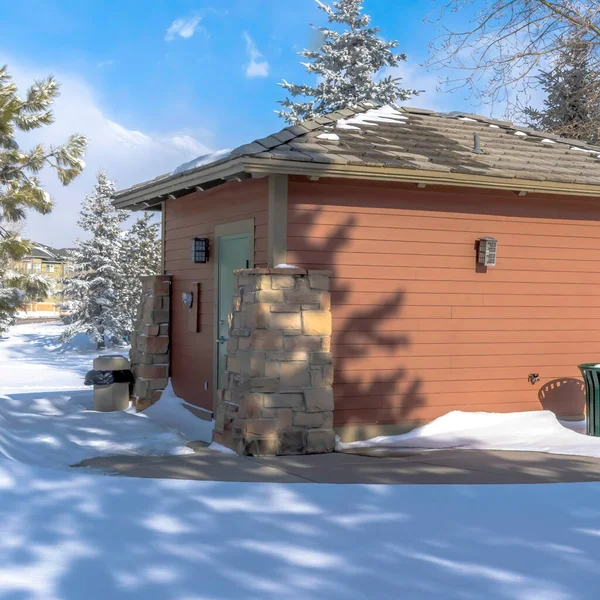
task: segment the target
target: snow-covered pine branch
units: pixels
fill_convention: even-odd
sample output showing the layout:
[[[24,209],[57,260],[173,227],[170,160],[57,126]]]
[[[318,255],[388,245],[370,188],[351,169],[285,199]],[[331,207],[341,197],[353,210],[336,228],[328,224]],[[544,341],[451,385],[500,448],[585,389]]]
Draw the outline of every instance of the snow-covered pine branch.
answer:
[[[114,344],[121,344],[127,340],[133,329],[135,315],[141,299],[142,290],[140,277],[157,274],[160,268],[161,242],[159,236],[159,224],[152,221],[152,214],[146,213],[135,222],[129,230],[122,231],[121,227],[128,216],[128,212],[115,209],[111,202],[115,189],[114,183],[108,179],[105,173],[99,171],[93,195],[85,197],[80,215],[79,224],[82,229],[91,235],[90,239],[79,240],[71,255],[74,267],[73,277],[63,278],[64,307],[68,306],[73,312],[64,319],[68,326],[62,339],[68,339],[79,333],[86,333],[100,348],[108,341]]]
[[[114,182],[109,180],[105,173],[99,171],[93,193],[84,199],[79,221],[80,228],[92,235],[89,239],[76,241],[76,248],[72,253],[74,269],[73,276],[63,279],[63,293],[65,300],[72,302],[75,307],[74,312],[68,317],[68,326],[63,334],[63,339],[69,339],[78,333],[86,333],[100,349],[109,341],[114,344],[122,344],[128,335],[128,312],[120,302],[120,291],[124,288],[121,248],[121,226],[127,216],[126,212],[115,209],[111,202],[115,189]]]
[[[121,264],[123,271],[123,276],[122,280],[123,286],[120,292],[122,305],[126,311],[127,328],[129,332],[133,331],[134,322],[142,294],[141,276],[157,275],[160,271],[161,257],[161,242],[159,232],[159,224],[154,222],[151,212],[145,212],[133,225],[128,231],[123,232],[121,239]]]
[[[33,84],[22,99],[5,66],[0,68],[0,336],[13,324],[17,311],[26,300],[43,297],[49,288],[49,283],[39,276],[9,272],[10,265],[20,260],[29,250],[29,243],[21,238],[19,233],[24,223],[27,210],[33,210],[42,214],[50,212],[52,208],[51,198],[36,176],[45,167],[53,168],[60,180],[65,186],[80,174],[85,165],[82,159],[86,145],[86,139],[79,135],[72,135],[64,145],[48,148],[39,143],[27,152],[20,148],[15,136],[20,131],[28,132],[52,123],[54,119],[51,107],[59,92],[58,83],[51,77]]]
[[[319,50],[302,50],[299,55],[308,60],[301,63],[308,73],[318,76],[316,85],[290,83],[284,80],[279,85],[290,94],[285,100],[279,102],[283,108],[277,114],[291,124],[342,108],[355,105],[366,100],[374,100],[384,104],[392,104],[409,98],[419,92],[413,89],[400,88],[400,78],[379,76],[384,68],[393,67],[406,60],[406,54],[395,52],[399,45],[397,41],[389,41],[379,38],[379,28],[370,26],[370,17],[362,13],[363,0],[340,0],[333,2],[331,6],[316,0],[319,9],[327,14],[328,22],[341,25],[341,31],[326,27],[315,28],[323,41]]]

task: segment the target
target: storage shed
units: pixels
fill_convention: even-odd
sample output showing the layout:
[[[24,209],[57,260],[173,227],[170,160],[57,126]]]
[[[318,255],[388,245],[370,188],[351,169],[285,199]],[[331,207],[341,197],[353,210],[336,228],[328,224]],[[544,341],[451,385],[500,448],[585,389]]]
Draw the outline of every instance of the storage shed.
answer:
[[[563,418],[582,418],[583,394],[576,364],[600,359],[600,206],[600,148],[476,115],[380,106],[366,103],[284,129],[217,157],[215,161],[175,172],[119,192],[114,202],[119,208],[161,210],[163,218],[164,273],[171,276],[170,375],[176,394],[194,405],[213,411],[227,372],[227,341],[232,325],[233,270],[284,265],[330,272],[332,328],[330,349],[333,362],[334,430],[345,440],[403,431],[455,409],[499,412],[550,409]]]

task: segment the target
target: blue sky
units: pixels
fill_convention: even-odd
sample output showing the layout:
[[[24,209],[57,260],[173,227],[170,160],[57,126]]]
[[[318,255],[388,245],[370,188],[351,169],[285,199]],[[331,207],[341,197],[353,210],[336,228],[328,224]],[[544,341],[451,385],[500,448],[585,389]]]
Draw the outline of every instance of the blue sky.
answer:
[[[5,3],[0,24],[0,63],[6,63],[20,88],[25,88],[32,80],[53,73],[62,84],[62,95],[56,107],[56,124],[35,136],[46,143],[57,143],[74,131],[90,136],[86,173],[69,188],[63,188],[50,177],[45,180],[57,206],[51,216],[31,216],[25,233],[38,241],[60,246],[69,245],[79,233],[76,226],[78,207],[84,193],[91,191],[95,172],[101,167],[122,187],[156,176],[206,151],[235,146],[277,130],[286,124],[273,113],[282,94],[277,81],[309,81],[295,53],[315,41],[309,23],[324,24],[326,19],[313,0],[175,0],[155,2],[132,0],[88,2],[49,0],[31,0],[26,3]],[[437,26],[423,23],[424,18],[437,5],[434,1],[365,0],[365,9],[386,38],[398,39],[409,61],[398,70],[408,87],[423,88],[428,92],[410,103],[439,110],[472,109],[462,93],[452,95],[435,93],[436,75],[419,66],[427,59],[428,43],[436,34]]]

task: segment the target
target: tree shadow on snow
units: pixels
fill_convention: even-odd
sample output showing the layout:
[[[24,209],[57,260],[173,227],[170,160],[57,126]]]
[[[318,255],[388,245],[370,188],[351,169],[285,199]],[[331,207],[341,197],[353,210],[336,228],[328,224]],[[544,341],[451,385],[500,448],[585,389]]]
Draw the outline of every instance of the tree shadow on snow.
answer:
[[[15,599],[153,599],[320,598],[490,598],[564,598],[589,597],[589,591],[595,589],[600,562],[600,484],[580,484],[565,486],[379,486],[284,485],[147,480],[68,474],[0,462],[2,533],[0,540],[0,597]]]

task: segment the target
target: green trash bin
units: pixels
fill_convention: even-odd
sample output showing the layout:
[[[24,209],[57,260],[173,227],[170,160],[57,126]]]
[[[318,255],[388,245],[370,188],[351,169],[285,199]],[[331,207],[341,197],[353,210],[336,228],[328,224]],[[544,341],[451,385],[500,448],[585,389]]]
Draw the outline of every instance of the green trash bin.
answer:
[[[586,432],[588,435],[600,437],[600,368],[599,363],[580,364],[579,367],[585,383],[586,405]]]

